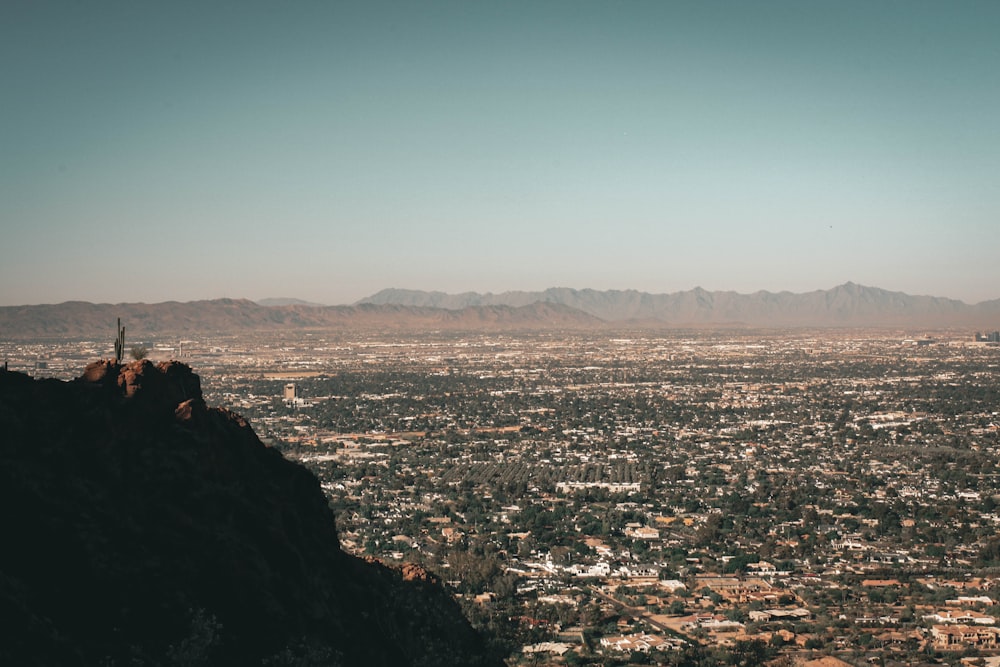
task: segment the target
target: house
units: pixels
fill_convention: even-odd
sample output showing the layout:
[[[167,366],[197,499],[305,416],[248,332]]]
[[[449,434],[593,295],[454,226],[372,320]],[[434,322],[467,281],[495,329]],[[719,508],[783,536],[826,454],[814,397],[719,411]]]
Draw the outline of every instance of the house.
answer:
[[[777,569],[773,564],[765,561],[760,561],[756,563],[750,563],[746,566],[748,570],[757,572],[761,574],[768,574],[772,575],[776,573]]]
[[[686,588],[684,583],[678,580],[672,579],[668,580],[659,580],[658,585],[671,593],[673,593],[678,590],[684,589]]]
[[[628,652],[636,651],[646,653],[652,650],[667,650],[681,646],[680,640],[666,638],[661,636],[642,633],[624,636],[610,636],[601,638],[600,643],[602,647],[615,651]]]
[[[989,627],[975,627],[966,625],[955,624],[951,625],[932,625],[931,633],[935,648],[941,649],[962,650],[969,646],[980,647],[996,647],[998,643],[998,636],[1000,636],[1000,629]]]
[[[743,630],[746,627],[741,623],[730,620],[723,616],[711,614],[697,614],[690,620],[681,625],[682,629],[688,629],[701,628],[712,631],[719,632],[734,632]]]
[[[645,579],[654,581],[658,581],[659,571],[659,567],[651,565],[640,565],[624,565],[618,568],[617,572],[622,578],[637,579]]]
[[[757,622],[766,622],[774,620],[786,620],[791,621],[807,619],[812,615],[807,609],[801,608],[793,609],[777,609],[757,611],[753,610],[748,613],[749,620]]]
[[[625,534],[636,539],[651,540],[657,540],[660,536],[659,530],[652,527],[644,527],[643,526],[628,528],[625,532]]]
[[[527,645],[522,647],[522,652],[526,654],[549,653],[560,656],[571,650],[572,646],[566,643],[560,642],[542,642],[537,644]]]
[[[938,624],[993,625],[997,622],[995,618],[982,613],[970,610],[944,610],[929,614],[924,615],[923,619],[931,621]]]
[[[993,600],[987,596],[959,596],[958,598],[945,600],[945,604],[951,606],[959,606],[967,604],[981,604],[987,606],[991,606],[995,604]]]

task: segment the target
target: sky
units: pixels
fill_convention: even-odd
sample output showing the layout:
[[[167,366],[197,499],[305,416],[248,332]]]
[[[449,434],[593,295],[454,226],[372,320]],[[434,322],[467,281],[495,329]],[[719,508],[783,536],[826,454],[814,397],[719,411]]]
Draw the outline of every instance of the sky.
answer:
[[[561,287],[672,292],[689,289],[807,292],[848,282],[976,302],[1000,296],[1000,2],[797,0],[397,2],[274,1],[202,2],[6,0],[0,17],[0,305],[289,297],[329,304],[351,303],[384,288],[493,292]]]

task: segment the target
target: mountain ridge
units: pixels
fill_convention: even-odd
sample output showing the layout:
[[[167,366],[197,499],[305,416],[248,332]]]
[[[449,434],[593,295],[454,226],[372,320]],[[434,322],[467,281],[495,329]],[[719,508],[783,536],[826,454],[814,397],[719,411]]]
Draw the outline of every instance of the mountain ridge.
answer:
[[[0,307],[0,339],[20,340],[50,337],[99,337],[106,334],[108,323],[120,318],[127,326],[130,337],[182,333],[196,334],[305,329],[392,331],[419,330],[501,330],[506,331],[566,328],[592,328],[602,325],[598,319],[580,311],[556,304],[530,304],[524,307],[494,306],[473,307],[459,311],[437,308],[365,304],[341,306],[315,306],[307,305],[263,306],[247,299],[219,299],[184,303],[168,302],[157,304],[94,304],[86,302],[69,302],[51,305]]]
[[[100,304],[78,301],[53,304],[0,307],[0,339],[19,340],[52,337],[101,337],[119,316],[134,336],[306,329],[384,331],[488,331],[591,330],[617,328],[751,327],[755,328],[836,327],[1000,328],[1000,298],[970,305],[956,299],[911,295],[848,282],[830,289],[802,293],[758,291],[750,294],[696,289],[659,295],[640,291],[551,288],[538,292],[515,291],[498,294],[469,292],[456,294],[389,288],[349,305],[323,306],[298,302],[271,306],[244,299],[228,298],[187,302]]]
[[[577,309],[609,322],[656,322],[675,325],[695,325],[739,323],[749,326],[888,326],[908,324],[939,326],[963,326],[986,323],[1000,314],[1000,300],[985,301],[974,305],[943,297],[916,296],[848,282],[830,289],[802,293],[757,291],[751,294],[743,294],[732,291],[707,291],[700,287],[675,293],[655,294],[633,290],[607,290],[552,288],[538,292],[511,291],[498,294],[466,292],[454,295],[438,292],[398,289],[383,290],[358,302],[385,305],[425,306],[454,309],[492,305],[520,306],[529,303],[556,303]]]

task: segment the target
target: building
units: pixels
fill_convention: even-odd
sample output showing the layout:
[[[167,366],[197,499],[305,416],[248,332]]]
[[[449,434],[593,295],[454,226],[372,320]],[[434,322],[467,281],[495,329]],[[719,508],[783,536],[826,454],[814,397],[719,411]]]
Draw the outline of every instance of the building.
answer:
[[[968,646],[985,647],[996,647],[1000,630],[990,627],[974,627],[963,625],[934,625],[931,632],[933,639],[934,646],[939,649],[963,649]]]
[[[601,638],[600,643],[602,648],[624,652],[641,652],[646,653],[652,650],[668,650],[683,647],[683,642],[678,639],[642,633],[623,636],[611,636]]]
[[[993,625],[997,622],[994,617],[978,612],[970,610],[953,611],[951,610],[939,610],[934,613],[924,615],[923,618],[937,624],[987,625]]]

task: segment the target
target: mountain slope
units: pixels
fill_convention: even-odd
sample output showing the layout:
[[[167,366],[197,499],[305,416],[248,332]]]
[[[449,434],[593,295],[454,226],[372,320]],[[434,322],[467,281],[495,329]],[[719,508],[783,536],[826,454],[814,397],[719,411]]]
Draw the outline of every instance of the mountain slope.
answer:
[[[95,363],[76,381],[39,380],[0,369],[0,522],[4,527],[4,548],[0,549],[0,614],[6,621],[0,665],[190,664],[460,665],[489,663],[482,644],[449,595],[418,567],[403,573],[341,552],[333,518],[315,476],[261,444],[250,427],[236,414],[204,406],[198,376],[174,361],[156,366],[147,361],[118,366],[110,362]]]
[[[278,297],[274,298],[267,298],[255,300],[258,305],[269,307],[294,305],[316,307],[323,307],[325,304],[311,302],[295,298],[285,297]]]
[[[104,337],[119,317],[126,326],[130,341],[138,336],[186,333],[196,334],[297,329],[301,328],[387,331],[396,330],[497,330],[504,331],[573,328],[591,328],[602,323],[595,317],[563,305],[552,303],[534,303],[519,307],[492,305],[471,307],[459,311],[442,308],[363,304],[348,306],[316,306],[300,305],[264,306],[247,300],[219,299],[184,303],[168,302],[157,304],[98,304],[75,302],[51,305],[0,307],[0,339],[20,340],[50,337]]]

